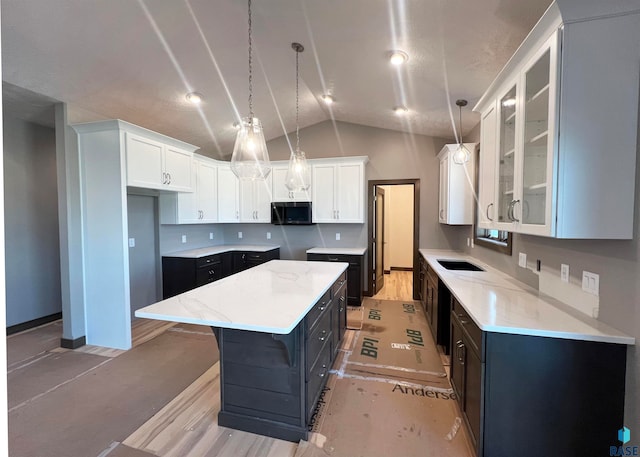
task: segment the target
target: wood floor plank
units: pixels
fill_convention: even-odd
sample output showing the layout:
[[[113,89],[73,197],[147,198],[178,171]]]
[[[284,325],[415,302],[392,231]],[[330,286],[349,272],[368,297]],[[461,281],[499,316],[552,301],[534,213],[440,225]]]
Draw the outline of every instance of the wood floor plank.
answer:
[[[413,300],[413,272],[409,271],[404,271],[392,270],[390,274],[384,276],[384,287],[372,298],[386,300]]]
[[[154,338],[168,329],[176,325],[176,322],[168,322],[149,319],[135,319],[132,324],[132,347],[134,347],[144,343]]]

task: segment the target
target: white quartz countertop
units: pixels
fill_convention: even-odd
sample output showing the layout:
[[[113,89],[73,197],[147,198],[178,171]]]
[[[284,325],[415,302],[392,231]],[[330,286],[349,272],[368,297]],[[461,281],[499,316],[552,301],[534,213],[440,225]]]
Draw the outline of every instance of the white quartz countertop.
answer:
[[[226,328],[281,334],[289,334],[316,303],[348,267],[348,262],[314,262],[283,260],[273,260],[252,268],[140,309],[134,313],[137,317]]]
[[[330,248],[314,247],[306,251],[307,254],[325,254],[348,255],[364,255],[367,249],[365,248]]]
[[[218,245],[216,246],[212,246],[188,250],[182,251],[172,252],[161,254],[164,256],[169,257],[192,258],[199,258],[211,255],[235,251],[267,252],[281,247],[277,245]]]
[[[475,322],[483,331],[569,339],[635,345],[635,339],[593,318],[587,316],[539,292],[532,288],[470,256],[452,251],[420,249],[420,253]],[[438,259],[465,260],[484,269],[485,271],[465,271],[447,270],[437,262]]]

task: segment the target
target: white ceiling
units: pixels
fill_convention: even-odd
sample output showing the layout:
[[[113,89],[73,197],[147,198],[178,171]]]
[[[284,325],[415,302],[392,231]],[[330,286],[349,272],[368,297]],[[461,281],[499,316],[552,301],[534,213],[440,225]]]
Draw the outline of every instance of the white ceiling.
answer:
[[[306,47],[300,58],[300,127],[330,119],[453,139],[454,135],[449,110],[450,102],[457,124],[458,115],[455,100],[462,97],[470,101],[462,116],[464,134],[478,122],[478,116],[470,110],[547,7],[551,0],[253,0],[254,70],[254,111],[263,123],[267,140],[295,130],[295,53],[289,44],[296,40]],[[1,0],[3,81],[68,104],[71,123],[119,118],[197,145],[206,154],[221,158],[230,156],[235,136],[234,121],[248,112],[247,33],[247,0]],[[388,52],[399,47],[411,56],[407,64],[398,70],[387,63]],[[191,90],[203,94],[205,101],[198,110],[183,98]],[[334,95],[336,102],[330,111],[319,98],[325,91]],[[402,119],[391,111],[395,105],[406,105],[411,111]]]

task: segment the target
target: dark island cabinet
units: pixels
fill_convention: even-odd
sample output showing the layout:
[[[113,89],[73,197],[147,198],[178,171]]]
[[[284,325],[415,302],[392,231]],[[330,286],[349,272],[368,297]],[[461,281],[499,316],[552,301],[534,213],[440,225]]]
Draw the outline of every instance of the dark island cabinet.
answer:
[[[456,299],[451,298],[451,359],[450,378],[465,424],[473,440],[477,456],[484,457],[516,455],[520,457],[609,455],[609,447],[616,444],[617,432],[624,422],[624,409],[626,345],[609,343],[482,331]]]
[[[313,415],[346,328],[346,314],[345,299],[347,292],[346,275],[344,272],[314,305],[291,333],[285,335],[221,328],[212,328],[217,339],[221,358],[221,407],[218,418],[219,425],[295,442],[307,438]]]
[[[364,255],[327,254],[321,254],[307,253],[307,261],[345,262],[350,264],[347,270],[347,294],[347,306],[361,306],[363,295],[362,279]]]
[[[163,300],[233,274],[274,259],[279,259],[279,248],[264,252],[245,252],[233,251],[196,258],[191,258],[168,256],[162,256]]]

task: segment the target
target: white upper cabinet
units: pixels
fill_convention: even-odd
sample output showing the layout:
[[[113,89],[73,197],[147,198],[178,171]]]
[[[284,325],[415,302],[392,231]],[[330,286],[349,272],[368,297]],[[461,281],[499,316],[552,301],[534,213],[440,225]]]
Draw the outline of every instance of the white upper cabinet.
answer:
[[[313,223],[364,223],[365,206],[364,197],[364,189],[365,185],[364,168],[367,157],[351,157],[350,158],[325,160],[321,159],[313,161],[312,168],[312,181]]]
[[[272,183],[271,174],[264,180],[240,180],[240,222],[251,223],[271,223],[271,201]]]
[[[160,223],[165,224],[186,224],[213,223],[218,221],[217,174],[216,162],[195,154],[191,180],[195,183],[195,193],[164,193],[159,196],[160,214]]]
[[[222,223],[240,222],[239,203],[239,180],[231,169],[229,163],[218,166],[218,221]]]
[[[445,145],[438,155],[440,163],[439,182],[439,223],[454,225],[473,225],[475,160],[476,143],[466,143],[462,145],[470,152],[470,161],[459,165],[453,161],[453,156],[460,146],[456,144]]]
[[[272,201],[276,202],[299,201],[311,201],[311,188],[304,191],[290,191],[285,185],[288,165],[278,165],[276,166],[272,166],[271,177],[272,175]]]
[[[126,131],[125,135],[127,171],[127,186],[181,192],[194,192],[194,183],[192,179],[193,149],[185,143],[185,147],[178,147],[164,140],[176,141],[149,131],[147,135],[134,132]]]
[[[640,72],[636,47],[628,45],[636,40],[640,17],[636,14],[621,14],[563,23],[557,4],[553,3],[473,109],[481,113],[478,220],[479,226],[528,234],[572,239],[631,239],[633,235],[638,109],[638,83]]]

